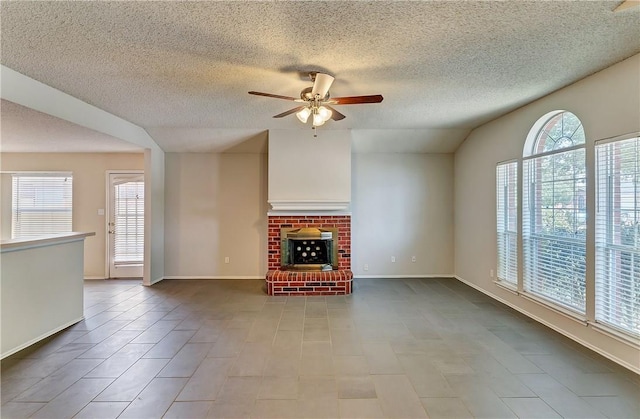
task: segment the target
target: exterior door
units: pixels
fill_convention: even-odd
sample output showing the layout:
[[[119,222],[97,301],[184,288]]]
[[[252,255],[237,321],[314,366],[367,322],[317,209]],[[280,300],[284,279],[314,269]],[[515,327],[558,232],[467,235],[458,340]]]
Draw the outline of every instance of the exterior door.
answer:
[[[108,242],[109,278],[115,278],[142,277],[144,262],[144,177],[143,173],[109,173],[109,182],[110,186],[109,201]]]

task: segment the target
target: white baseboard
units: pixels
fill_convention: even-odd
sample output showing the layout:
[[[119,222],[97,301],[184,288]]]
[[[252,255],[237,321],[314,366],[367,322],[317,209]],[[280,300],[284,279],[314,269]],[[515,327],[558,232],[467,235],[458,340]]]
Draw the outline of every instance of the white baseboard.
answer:
[[[200,280],[222,280],[226,279],[233,280],[243,279],[260,280],[265,280],[265,276],[218,276],[213,275],[209,276],[166,276],[162,279],[177,279]]]
[[[101,276],[84,276],[84,280],[102,280],[106,279],[105,277]]]
[[[455,279],[455,274],[413,274],[411,275],[354,275],[354,278],[371,279],[408,279],[431,278],[440,278]],[[226,279],[233,280],[242,279],[261,280],[265,280],[265,276],[238,275],[236,276],[221,276],[217,275],[199,276],[172,275],[170,276],[165,276],[160,279],[169,279],[204,280],[212,279],[215,280],[222,280]]]
[[[446,278],[455,279],[455,274],[421,274],[415,275],[417,274],[405,275],[389,275],[385,274],[375,275],[355,275],[354,273],[354,278],[359,279],[405,279],[428,278]]]
[[[624,367],[637,374],[640,374],[640,369],[638,366],[631,364],[609,353],[558,327],[552,323],[545,320],[516,305],[511,303],[492,293],[454,274],[454,278],[467,285],[500,302],[536,321],[546,326],[568,338],[590,349],[608,359]]]
[[[3,359],[44,339],[67,328],[83,320],[84,316],[81,317],[64,324],[41,335],[23,344],[11,349],[4,353],[0,355],[0,359]]]

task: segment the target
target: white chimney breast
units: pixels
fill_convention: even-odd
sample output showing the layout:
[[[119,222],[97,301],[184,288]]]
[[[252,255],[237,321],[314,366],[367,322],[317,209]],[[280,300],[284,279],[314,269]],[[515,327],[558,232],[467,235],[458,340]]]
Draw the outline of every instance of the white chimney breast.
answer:
[[[343,211],[348,209],[351,201],[351,130],[324,130],[319,127],[317,137],[314,138],[312,129],[302,130],[269,130],[268,177],[268,200],[274,211]]]

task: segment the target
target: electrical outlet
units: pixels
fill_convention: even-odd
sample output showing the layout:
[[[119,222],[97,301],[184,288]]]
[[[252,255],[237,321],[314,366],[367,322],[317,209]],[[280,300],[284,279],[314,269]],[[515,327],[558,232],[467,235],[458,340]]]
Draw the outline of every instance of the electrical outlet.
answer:
[[[369,266],[368,264],[364,264],[364,268],[363,266],[364,271],[368,271],[369,267]]]
[[[416,256],[412,256],[411,259],[411,260],[414,264],[416,261]]]
[[[396,262],[396,260],[395,256],[391,256],[391,262],[394,263]]]
[[[494,271],[492,268],[490,271],[490,278],[494,278]]]
[[[230,257],[226,256],[224,259],[224,263],[226,264],[230,263]]]

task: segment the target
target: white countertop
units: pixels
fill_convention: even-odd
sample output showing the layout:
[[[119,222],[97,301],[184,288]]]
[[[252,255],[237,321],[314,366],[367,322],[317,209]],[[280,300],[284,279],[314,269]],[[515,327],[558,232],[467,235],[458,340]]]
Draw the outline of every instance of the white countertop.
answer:
[[[96,232],[71,232],[69,233],[65,233],[25,239],[12,239],[0,241],[0,252],[7,252],[31,248],[54,245],[73,241],[82,240],[90,236],[94,236]]]

